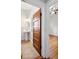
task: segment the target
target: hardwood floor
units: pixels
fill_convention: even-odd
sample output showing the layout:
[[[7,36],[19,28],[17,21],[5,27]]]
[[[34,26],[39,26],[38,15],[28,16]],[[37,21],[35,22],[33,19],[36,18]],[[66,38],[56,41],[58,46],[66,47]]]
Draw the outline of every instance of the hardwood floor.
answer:
[[[58,40],[57,36],[49,35],[49,58],[52,59],[58,59]]]
[[[30,41],[21,41],[21,51],[22,57],[21,55],[22,58],[20,59],[45,59],[47,58],[42,58],[39,54],[35,49]],[[58,37],[57,36],[49,35],[49,51],[48,55],[49,53],[49,58],[47,59],[58,59]]]
[[[21,41],[21,59],[41,59],[40,55],[38,53],[35,49],[30,41]]]

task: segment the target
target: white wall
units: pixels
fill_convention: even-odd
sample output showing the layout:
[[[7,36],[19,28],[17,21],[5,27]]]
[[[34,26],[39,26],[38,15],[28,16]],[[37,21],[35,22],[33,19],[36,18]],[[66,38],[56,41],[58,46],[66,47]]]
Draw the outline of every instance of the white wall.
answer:
[[[58,33],[58,16],[56,15],[50,15],[48,16],[49,22],[49,34],[56,35],[57,37]]]
[[[47,20],[49,24],[48,25],[49,31],[48,29],[48,34],[50,34],[58,36],[58,15],[56,14],[52,14],[54,15],[49,14],[49,8],[52,4],[52,3],[48,1],[46,5],[48,6],[46,6],[47,10],[46,8],[47,12]],[[51,0],[51,1],[52,1],[53,0]],[[56,5],[57,5],[57,4],[56,3]]]
[[[57,37],[58,33],[58,16],[56,15],[50,15],[49,12],[49,7],[50,7],[52,3],[51,2],[53,0],[50,0],[50,2],[49,1],[46,3],[45,10],[46,14],[45,15],[45,30],[46,28],[45,33],[46,45],[46,51],[47,49],[46,56],[49,57],[49,45],[48,44],[49,34],[56,35]]]

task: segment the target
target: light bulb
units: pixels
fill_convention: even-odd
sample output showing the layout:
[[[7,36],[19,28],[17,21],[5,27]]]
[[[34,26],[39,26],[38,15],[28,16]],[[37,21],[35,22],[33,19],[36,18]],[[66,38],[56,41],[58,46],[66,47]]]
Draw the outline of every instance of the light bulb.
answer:
[[[52,11],[51,14],[54,14],[56,12]]]
[[[53,9],[53,6],[50,6],[49,8],[50,10]]]

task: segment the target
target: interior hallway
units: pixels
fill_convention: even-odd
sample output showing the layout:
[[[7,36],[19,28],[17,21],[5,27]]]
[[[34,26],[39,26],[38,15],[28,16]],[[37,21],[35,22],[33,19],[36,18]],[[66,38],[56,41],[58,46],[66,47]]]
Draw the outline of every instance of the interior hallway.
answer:
[[[30,41],[26,41],[22,40],[21,43],[21,58],[24,59],[41,59],[40,56],[33,46],[32,42]]]

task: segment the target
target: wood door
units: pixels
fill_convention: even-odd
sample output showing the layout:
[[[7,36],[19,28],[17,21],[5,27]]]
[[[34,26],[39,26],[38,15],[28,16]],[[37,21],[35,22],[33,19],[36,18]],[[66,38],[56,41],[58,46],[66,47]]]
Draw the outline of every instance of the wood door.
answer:
[[[39,54],[41,55],[41,10],[39,9],[33,16],[33,45]]]

